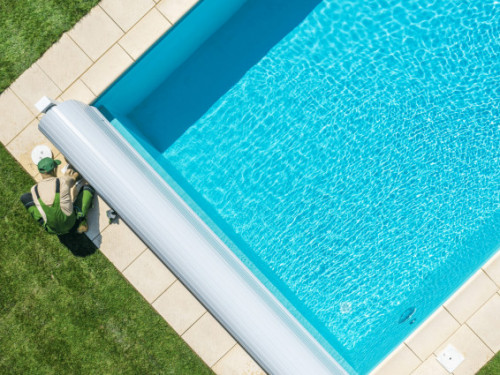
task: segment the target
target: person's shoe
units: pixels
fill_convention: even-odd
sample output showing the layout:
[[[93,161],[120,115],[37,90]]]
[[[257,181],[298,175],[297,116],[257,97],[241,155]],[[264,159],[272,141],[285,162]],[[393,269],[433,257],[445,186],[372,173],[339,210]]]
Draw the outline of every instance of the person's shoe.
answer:
[[[77,233],[81,234],[87,232],[88,230],[88,225],[86,219],[84,219],[79,225],[77,229]]]

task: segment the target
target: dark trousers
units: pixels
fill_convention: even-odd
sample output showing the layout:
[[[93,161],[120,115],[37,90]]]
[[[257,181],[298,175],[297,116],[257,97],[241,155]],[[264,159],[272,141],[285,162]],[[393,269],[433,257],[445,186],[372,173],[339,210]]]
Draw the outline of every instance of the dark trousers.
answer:
[[[38,211],[33,200],[32,195],[31,193],[24,193],[20,198],[21,201],[24,206],[32,216],[35,220],[37,220],[40,225],[44,225],[44,221]]]
[[[32,198],[32,194],[30,193],[24,193],[20,198],[21,201],[25,208],[27,209],[30,207],[35,205],[35,204]]]

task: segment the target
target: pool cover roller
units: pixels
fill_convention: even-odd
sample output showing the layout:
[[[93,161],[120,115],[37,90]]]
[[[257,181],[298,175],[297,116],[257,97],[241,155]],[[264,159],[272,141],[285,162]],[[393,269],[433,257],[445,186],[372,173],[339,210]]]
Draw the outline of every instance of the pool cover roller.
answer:
[[[193,211],[121,135],[97,109],[76,101],[67,101],[59,104],[51,103],[39,124],[39,129],[62,153],[130,227],[265,370],[271,374],[347,374],[345,370],[306,330]]]

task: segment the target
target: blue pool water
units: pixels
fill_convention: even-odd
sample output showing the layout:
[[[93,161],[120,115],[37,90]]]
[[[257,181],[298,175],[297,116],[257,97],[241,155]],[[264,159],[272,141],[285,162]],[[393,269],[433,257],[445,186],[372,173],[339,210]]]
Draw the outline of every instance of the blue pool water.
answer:
[[[197,210],[313,334],[350,372],[365,374],[406,337],[499,248],[500,238],[499,5],[491,1],[316,1],[248,0],[239,11],[169,76],[124,114],[112,111],[112,88],[96,102],[123,134],[175,181],[175,185]]]

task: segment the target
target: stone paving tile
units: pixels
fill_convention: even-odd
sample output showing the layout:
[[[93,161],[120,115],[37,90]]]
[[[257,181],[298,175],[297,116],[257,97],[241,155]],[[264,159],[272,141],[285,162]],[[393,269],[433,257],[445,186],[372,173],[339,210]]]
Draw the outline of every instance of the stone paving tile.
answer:
[[[184,286],[180,281],[175,281],[152,305],[157,311],[180,336],[203,315],[207,311],[201,304]]]
[[[129,55],[118,45],[114,45],[111,49],[104,54],[81,78],[85,85],[90,88],[95,95],[99,95],[103,91],[125,70],[126,70],[133,61]]]
[[[64,34],[59,41],[50,48],[37,62],[39,66],[61,90],[65,90],[73,82],[92,64],[92,61],[68,35]]]
[[[433,355],[430,357],[419,366],[415,371],[410,374],[412,375],[449,375],[449,372],[438,362],[437,358]]]
[[[243,374],[252,375],[264,375],[266,374],[259,366],[246,352],[238,343],[233,348],[222,357],[211,369],[218,375],[245,375]]]
[[[88,213],[87,216],[89,228],[86,234],[92,241],[106,228],[110,225],[108,217],[106,216],[106,212],[109,208],[105,201],[97,194],[95,198],[94,196],[93,206]]]
[[[94,62],[119,39],[123,35],[123,31],[117,25],[99,6],[96,6],[69,31],[69,35]]]
[[[33,114],[17,96],[9,88],[0,95],[0,140],[5,146],[28,125],[35,117]]]
[[[430,356],[437,346],[438,346],[454,333],[459,328],[459,324],[448,311],[441,307],[430,318],[426,320],[420,328],[406,340],[406,343],[413,352],[418,355],[421,360],[424,360]]]
[[[102,0],[99,5],[121,28],[123,31],[127,31],[156,4],[151,0]]]
[[[86,104],[90,104],[96,97],[96,96],[81,80],[77,80],[76,82],[71,85],[68,89],[61,94],[59,98],[61,101],[72,100],[77,100],[82,102]]]
[[[38,115],[39,113],[35,106],[41,97],[46,96],[53,99],[60,95],[61,91],[56,85],[35,62],[31,67],[22,74],[10,87],[15,94],[20,98],[33,115]]]
[[[448,345],[450,344],[456,348],[464,357],[464,361],[457,367],[453,373],[455,375],[473,375],[493,356],[493,352],[480,340],[468,326],[463,325],[457,332],[435,351],[436,356]]]
[[[60,153],[59,152],[38,129],[38,121],[36,118],[16,137],[7,145],[7,149],[14,157],[32,177],[39,173],[37,167],[33,162],[31,158],[31,152],[34,147],[38,145],[45,145],[49,146],[54,156]]]
[[[490,349],[495,353],[500,352],[500,295],[494,293],[494,296],[478,311],[467,321],[467,324],[482,341],[487,344]]]
[[[500,289],[500,249],[483,267],[483,269],[486,273],[497,285]]]
[[[370,375],[408,375],[413,371],[422,363],[420,359],[405,345],[401,345],[392,352]]]
[[[94,243],[100,240],[100,250],[115,266],[121,272],[141,254],[145,250],[146,246],[120,218],[119,223],[114,223],[106,228],[101,234],[101,235],[94,239]]]
[[[231,349],[236,343],[236,342],[222,326],[208,311],[181,336],[186,342],[202,359],[207,365],[211,367]]]
[[[199,1],[197,0],[163,0],[156,5],[156,6],[159,11],[173,24],[177,21]]]
[[[496,292],[498,288],[484,272],[481,270],[474,275],[443,305],[457,320],[461,325],[477,310]]]
[[[157,298],[177,279],[169,270],[156,256],[151,250],[147,249],[130,265],[126,268],[123,274],[129,281],[141,294],[150,304],[152,302]]]
[[[165,31],[169,29],[171,25],[160,12],[153,8],[147,15],[128,32],[125,35],[118,43],[135,59],[139,58]]]

